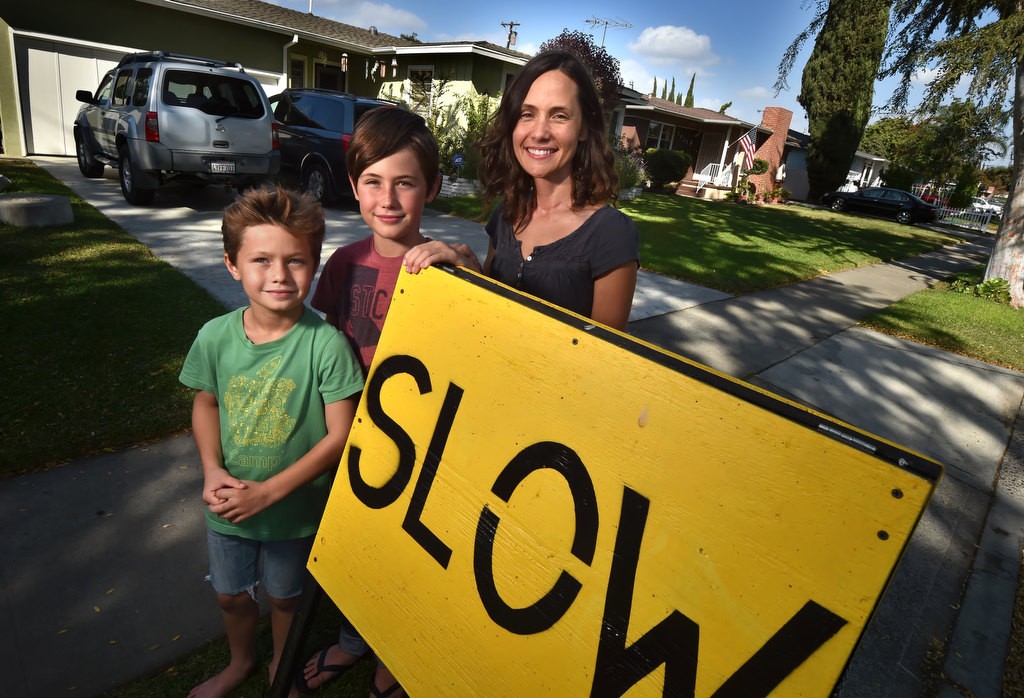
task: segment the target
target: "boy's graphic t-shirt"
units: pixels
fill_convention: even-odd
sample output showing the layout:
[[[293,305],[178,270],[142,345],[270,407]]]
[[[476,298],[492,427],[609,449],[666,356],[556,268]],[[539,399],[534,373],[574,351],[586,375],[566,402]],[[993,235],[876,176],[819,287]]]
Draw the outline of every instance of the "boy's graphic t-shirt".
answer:
[[[210,321],[201,329],[186,358],[180,376],[181,382],[192,388],[213,393],[218,401],[222,455],[225,468],[236,478],[261,482],[291,465],[318,443],[327,432],[323,405],[350,397],[362,389],[363,375],[355,356],[338,332],[307,308],[299,322],[282,338],[262,344],[253,344],[244,333],[242,308]],[[206,511],[208,527],[223,533],[261,540],[286,540],[315,534],[329,493],[331,476],[327,473],[265,511],[237,525]]]
[[[312,307],[338,318],[339,328],[352,343],[360,358],[364,371],[370,366],[402,267],[402,257],[383,257],[374,250],[372,235],[365,239],[337,249],[324,265],[311,302]]]

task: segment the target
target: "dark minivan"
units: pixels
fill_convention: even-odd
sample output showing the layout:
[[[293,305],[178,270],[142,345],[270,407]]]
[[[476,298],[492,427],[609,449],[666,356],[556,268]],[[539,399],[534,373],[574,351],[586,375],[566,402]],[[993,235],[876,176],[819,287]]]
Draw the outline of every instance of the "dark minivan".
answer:
[[[278,133],[282,176],[299,181],[303,189],[321,202],[329,202],[341,196],[353,196],[344,159],[356,123],[368,111],[382,107],[396,107],[398,103],[329,90],[313,88],[296,88],[287,90],[270,98]]]

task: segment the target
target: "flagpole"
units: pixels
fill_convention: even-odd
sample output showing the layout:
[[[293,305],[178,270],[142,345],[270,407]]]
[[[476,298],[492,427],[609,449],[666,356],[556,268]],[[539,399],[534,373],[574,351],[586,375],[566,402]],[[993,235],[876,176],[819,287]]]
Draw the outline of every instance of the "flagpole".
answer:
[[[733,146],[741,140],[744,136],[748,135],[752,132],[756,132],[757,128],[756,125],[746,132],[734,141],[726,146],[728,148]]]

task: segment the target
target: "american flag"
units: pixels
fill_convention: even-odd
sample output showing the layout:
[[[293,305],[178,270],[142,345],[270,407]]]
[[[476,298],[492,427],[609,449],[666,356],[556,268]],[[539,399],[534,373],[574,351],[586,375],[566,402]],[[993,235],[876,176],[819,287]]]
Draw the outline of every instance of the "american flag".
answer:
[[[755,147],[756,131],[756,127],[752,128],[737,141],[744,152],[744,165],[745,169],[749,169],[753,166]]]

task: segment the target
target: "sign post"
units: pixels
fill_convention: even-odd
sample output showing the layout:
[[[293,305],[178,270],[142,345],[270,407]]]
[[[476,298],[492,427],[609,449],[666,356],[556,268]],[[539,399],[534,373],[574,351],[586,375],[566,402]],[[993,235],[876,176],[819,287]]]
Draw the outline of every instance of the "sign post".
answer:
[[[460,269],[432,268],[418,275],[402,275],[308,565],[316,579],[412,695],[450,696],[643,695],[681,696],[828,695],[858,641],[942,470],[935,462],[813,411]]]

